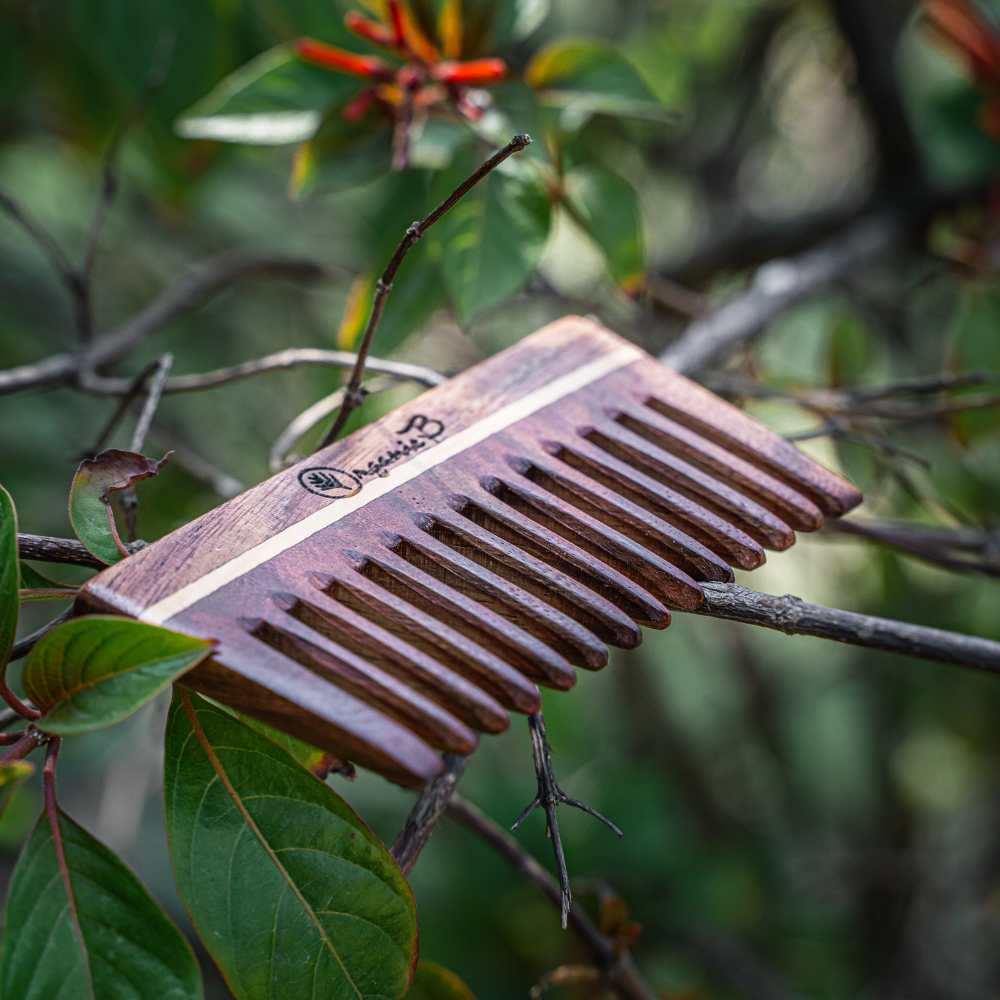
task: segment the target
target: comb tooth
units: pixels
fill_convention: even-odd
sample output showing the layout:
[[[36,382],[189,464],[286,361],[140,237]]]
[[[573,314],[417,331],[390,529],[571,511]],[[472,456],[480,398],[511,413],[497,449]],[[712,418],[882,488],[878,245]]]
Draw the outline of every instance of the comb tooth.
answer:
[[[655,628],[666,628],[670,621],[669,611],[657,598],[610,565],[608,553],[602,551],[596,559],[595,547],[586,550],[527,517],[514,508],[500,503],[489,493],[472,500],[463,496],[455,503],[455,510],[467,521],[508,542],[520,550],[594,591],[625,611],[638,624]]]
[[[845,513],[861,501],[861,494],[850,483],[819,465],[793,446],[734,407],[702,388],[661,367],[648,365],[643,372],[644,378],[653,389],[652,394],[642,400],[646,407],[690,429],[766,471],[811,498],[824,513],[835,516]]]
[[[553,592],[543,589],[541,597],[512,579],[483,565],[447,543],[447,528],[442,539],[428,523],[428,530],[418,535],[406,535],[396,553],[461,592],[467,592],[475,599],[534,634],[573,663],[596,669],[606,666],[608,658],[607,649],[596,630],[614,634],[616,626],[623,625],[624,639],[637,646],[642,637],[632,622],[611,607],[612,619],[601,623],[600,612],[606,608],[595,595],[589,603],[582,595],[577,596],[583,608],[591,611],[589,617],[596,627],[591,628],[559,608],[558,596],[553,600]]]
[[[374,557],[363,557],[358,570],[392,593],[437,610],[445,621],[477,642],[500,650],[500,655],[534,681],[565,690],[575,684],[576,676],[572,666],[564,657],[538,638],[420,569],[387,548]]]
[[[392,594],[360,573],[350,570],[336,578],[325,578],[315,573],[315,587],[319,592],[356,612],[369,622],[376,622],[384,631],[402,639],[427,655],[448,665],[487,692],[506,708],[528,714],[536,712],[541,705],[537,687],[514,667],[475,641],[396,594]]]
[[[332,682],[339,688],[376,706],[388,716],[405,725],[432,746],[447,752],[462,754],[470,754],[477,745],[476,735],[471,729],[443,708],[377,667],[288,614],[278,612],[278,623],[269,618],[255,622],[248,630],[256,638]]]
[[[441,756],[415,733],[368,702],[334,686],[305,667],[270,647],[255,641],[252,649],[241,648],[238,642],[253,643],[250,636],[241,636],[236,643],[229,641],[210,660],[185,677],[185,682],[207,695],[333,753],[379,773],[402,785],[420,786],[441,772]]]
[[[608,473],[605,467],[614,460],[595,449],[584,456],[586,442],[576,455],[585,462],[585,472],[565,461],[555,468],[548,453],[541,460],[512,459],[512,465],[527,478],[575,506],[581,507],[613,524],[615,528],[644,545],[660,551],[672,542],[671,535],[682,529],[686,538],[695,538],[707,548],[726,561],[743,569],[754,569],[765,562],[764,550],[755,541],[736,528],[690,501],[675,494],[660,502],[660,497],[668,492],[659,484],[649,480],[645,491],[622,490],[623,477],[616,471]],[[663,512],[674,519],[677,507],[688,510],[688,518],[698,516],[694,525],[687,519],[678,529],[662,517]],[[641,476],[629,468],[630,477]],[[646,503],[637,503],[635,498],[642,499]]]
[[[509,718],[499,703],[491,696],[435,659],[319,591],[314,591],[307,600],[290,595],[274,598],[277,604],[305,625],[342,645],[353,653],[366,659],[385,672],[398,678],[441,705],[472,728],[493,733],[501,732],[509,726]]]
[[[692,464],[737,484],[745,493],[782,517],[795,529],[801,531],[815,531],[823,524],[823,514],[819,507],[805,495],[749,462],[690,429],[647,407],[640,413],[637,407],[612,414],[614,421],[647,441],[680,456]]]
[[[582,437],[587,446],[581,450],[577,441],[567,449],[570,455],[581,452],[591,460],[610,467],[614,474],[623,478],[631,490],[651,500],[657,507],[690,524],[707,529],[701,511],[732,524],[761,545],[782,551],[794,544],[795,536],[788,524],[752,500],[622,428],[608,424]]]
[[[732,581],[732,570],[711,552],[681,533],[667,526],[682,552],[693,555],[692,560],[683,567],[676,565],[565,500],[538,487],[529,480],[503,481],[488,476],[483,483],[484,489],[514,511],[536,521],[553,532],[592,553],[596,559],[611,560],[626,575],[654,588],[670,605],[686,610],[694,610],[704,602],[704,595],[686,568],[713,581]]]
[[[548,564],[535,558],[517,546],[470,520],[449,513],[434,516],[429,532],[433,537],[461,555],[502,577],[511,584],[534,595],[581,624],[605,642],[623,648],[635,648],[641,641],[641,633],[631,619],[609,600]]]

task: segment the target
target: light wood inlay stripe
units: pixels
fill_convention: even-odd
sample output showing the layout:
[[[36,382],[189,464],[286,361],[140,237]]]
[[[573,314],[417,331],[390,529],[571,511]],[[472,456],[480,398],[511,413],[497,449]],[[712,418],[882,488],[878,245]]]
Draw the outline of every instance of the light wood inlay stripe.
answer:
[[[609,352],[492,413],[392,469],[383,477],[368,483],[355,495],[333,500],[326,506],[225,563],[138,613],[140,619],[155,624],[163,624],[212,593],[323,529],[418,476],[545,407],[638,360],[645,355],[638,348],[627,346]]]

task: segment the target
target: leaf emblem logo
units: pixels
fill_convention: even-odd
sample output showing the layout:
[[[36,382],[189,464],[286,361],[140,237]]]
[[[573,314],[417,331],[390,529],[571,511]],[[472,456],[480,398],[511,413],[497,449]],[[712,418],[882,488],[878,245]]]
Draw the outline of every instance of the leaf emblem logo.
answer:
[[[352,496],[358,493],[362,486],[361,480],[353,474],[344,470],[330,467],[312,467],[302,471],[298,476],[299,483],[307,490],[317,495],[331,499],[338,499]]]

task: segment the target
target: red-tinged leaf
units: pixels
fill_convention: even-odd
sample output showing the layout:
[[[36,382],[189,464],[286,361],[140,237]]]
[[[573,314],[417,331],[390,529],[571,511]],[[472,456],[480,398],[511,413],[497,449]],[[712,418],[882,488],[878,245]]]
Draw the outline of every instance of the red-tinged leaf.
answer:
[[[118,533],[111,504],[113,494],[131,488],[138,482],[155,476],[171,453],[157,461],[137,453],[112,448],[80,463],[72,482],[69,499],[69,518],[77,537],[96,558],[109,565],[129,554]]]

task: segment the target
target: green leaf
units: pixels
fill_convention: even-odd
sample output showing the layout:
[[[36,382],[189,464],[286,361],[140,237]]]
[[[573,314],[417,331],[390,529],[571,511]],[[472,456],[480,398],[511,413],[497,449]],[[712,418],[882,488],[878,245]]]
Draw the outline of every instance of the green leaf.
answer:
[[[641,280],[645,267],[641,212],[637,192],[625,179],[601,166],[593,165],[572,169],[564,179],[564,192],[572,216],[603,251],[609,272],[616,282],[628,290],[634,289]]]
[[[352,765],[329,752],[316,747],[283,731],[272,727],[248,715],[233,712],[234,716],[246,725],[281,747],[303,767],[316,777],[322,780],[334,770],[353,775]]]
[[[19,582],[17,536],[17,519],[15,506],[12,498],[5,488],[0,484],[0,669],[7,664],[16,635],[19,605],[18,598]]]
[[[103,728],[128,717],[207,656],[213,644],[153,625],[119,617],[94,615],[71,620],[45,635],[28,654],[22,679],[29,698],[45,713],[39,724],[47,732],[64,736]]]
[[[637,70],[614,46],[593,40],[570,38],[552,43],[537,53],[528,66],[525,75],[526,81],[539,92],[545,102],[579,114],[605,113],[663,120],[670,115],[657,100]]]
[[[508,160],[477,185],[431,229],[427,237],[440,266],[445,286],[461,320],[466,323],[484,310],[501,302],[519,290],[536,267],[548,238],[551,219],[551,205],[539,175],[530,165]],[[450,168],[436,177],[432,191],[432,203],[441,201],[472,173],[485,157],[479,148],[469,148],[456,157]]]
[[[325,114],[314,136],[297,148],[289,190],[293,198],[302,198],[318,190],[328,192],[344,190],[367,182],[388,172],[391,164],[392,133],[387,121],[380,116],[374,119],[366,117],[358,121],[349,121],[342,116],[342,105],[336,105]]]
[[[84,461],[79,465],[72,481],[69,498],[69,519],[78,538],[95,557],[108,564],[114,564],[126,554],[117,530],[110,501],[113,494],[131,488],[136,482],[155,476],[170,453],[157,461],[133,452],[111,449]]]
[[[238,1000],[293,997],[393,999],[405,995],[416,958],[416,910],[408,885],[386,849],[343,800],[299,766],[287,752],[225,712],[181,687],[176,688],[167,727],[165,754],[165,796],[168,837],[178,887],[199,934]]]
[[[410,991],[406,994],[407,1000],[475,1000],[473,993],[459,977],[449,970],[435,963],[421,960],[417,968]]]
[[[260,55],[224,79],[205,97],[181,116],[175,126],[182,137],[262,145],[278,145],[305,141],[315,134],[327,109],[342,102],[362,87],[358,78],[330,71],[308,63],[298,57],[292,44],[278,46]]]
[[[200,972],[188,942],[131,871],[114,853],[60,811],[58,825],[66,866],[61,866],[49,817],[43,812],[14,870],[5,911],[3,952],[0,961],[0,993],[11,1000],[98,1000],[155,996],[160,1000],[196,1000],[203,996]]]

